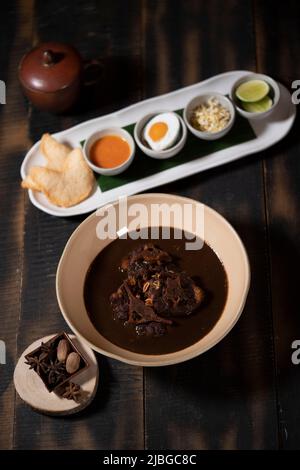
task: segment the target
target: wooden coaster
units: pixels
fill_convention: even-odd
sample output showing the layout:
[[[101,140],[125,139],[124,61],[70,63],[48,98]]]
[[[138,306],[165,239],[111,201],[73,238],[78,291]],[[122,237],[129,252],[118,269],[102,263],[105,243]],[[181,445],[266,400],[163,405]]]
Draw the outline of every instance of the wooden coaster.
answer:
[[[98,365],[95,355],[91,348],[82,342],[74,335],[69,335],[70,338],[89,363],[89,367],[74,378],[73,382],[81,386],[82,391],[82,395],[80,403],[60,397],[55,392],[49,393],[41,379],[35,371],[30,369],[25,363],[25,356],[36,348],[40,346],[41,342],[45,342],[55,336],[55,333],[40,339],[31,344],[23,353],[19,359],[14,372],[14,382],[16,390],[22,400],[35,410],[42,413],[52,415],[68,415],[79,412],[88,406],[92,401],[97,391],[99,374]]]

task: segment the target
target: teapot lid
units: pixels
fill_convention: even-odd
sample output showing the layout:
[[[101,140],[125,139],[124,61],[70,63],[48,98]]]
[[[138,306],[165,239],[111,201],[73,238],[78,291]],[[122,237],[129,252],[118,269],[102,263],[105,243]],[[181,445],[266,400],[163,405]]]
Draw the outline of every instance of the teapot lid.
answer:
[[[77,50],[72,46],[67,44],[55,42],[46,42],[40,44],[22,57],[19,67],[19,78],[24,87],[43,92],[54,92],[67,87],[80,76],[82,68],[82,60]]]

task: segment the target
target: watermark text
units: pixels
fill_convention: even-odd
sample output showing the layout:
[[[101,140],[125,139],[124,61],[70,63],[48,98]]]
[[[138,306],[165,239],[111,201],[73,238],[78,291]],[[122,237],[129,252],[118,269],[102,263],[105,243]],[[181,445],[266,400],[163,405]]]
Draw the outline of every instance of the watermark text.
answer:
[[[120,238],[126,238],[147,240],[148,239],[156,240],[160,239],[185,239],[185,250],[199,250],[203,247],[204,241],[204,205],[200,203],[195,204],[190,202],[168,204],[163,202],[149,204],[135,203],[131,200],[129,205],[126,197],[119,197],[119,203],[107,205],[97,210],[97,215],[99,218],[96,229],[96,234],[98,238],[102,240]]]

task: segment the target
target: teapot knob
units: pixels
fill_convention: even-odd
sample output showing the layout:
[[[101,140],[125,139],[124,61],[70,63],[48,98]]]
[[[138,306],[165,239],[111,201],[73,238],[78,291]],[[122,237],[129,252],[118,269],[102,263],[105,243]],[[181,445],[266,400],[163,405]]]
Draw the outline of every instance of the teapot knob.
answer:
[[[53,65],[55,61],[54,59],[54,55],[53,51],[49,50],[45,50],[43,53],[43,65],[45,66],[49,66]]]

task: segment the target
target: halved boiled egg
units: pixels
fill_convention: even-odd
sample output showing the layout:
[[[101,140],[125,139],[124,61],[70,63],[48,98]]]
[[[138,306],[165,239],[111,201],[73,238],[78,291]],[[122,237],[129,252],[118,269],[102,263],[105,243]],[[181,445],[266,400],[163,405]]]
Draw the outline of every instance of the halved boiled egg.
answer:
[[[144,129],[143,136],[145,140],[152,149],[157,151],[164,150],[171,147],[175,143],[178,138],[180,131],[180,122],[178,118],[175,113],[168,112],[155,115],[147,124]]]

